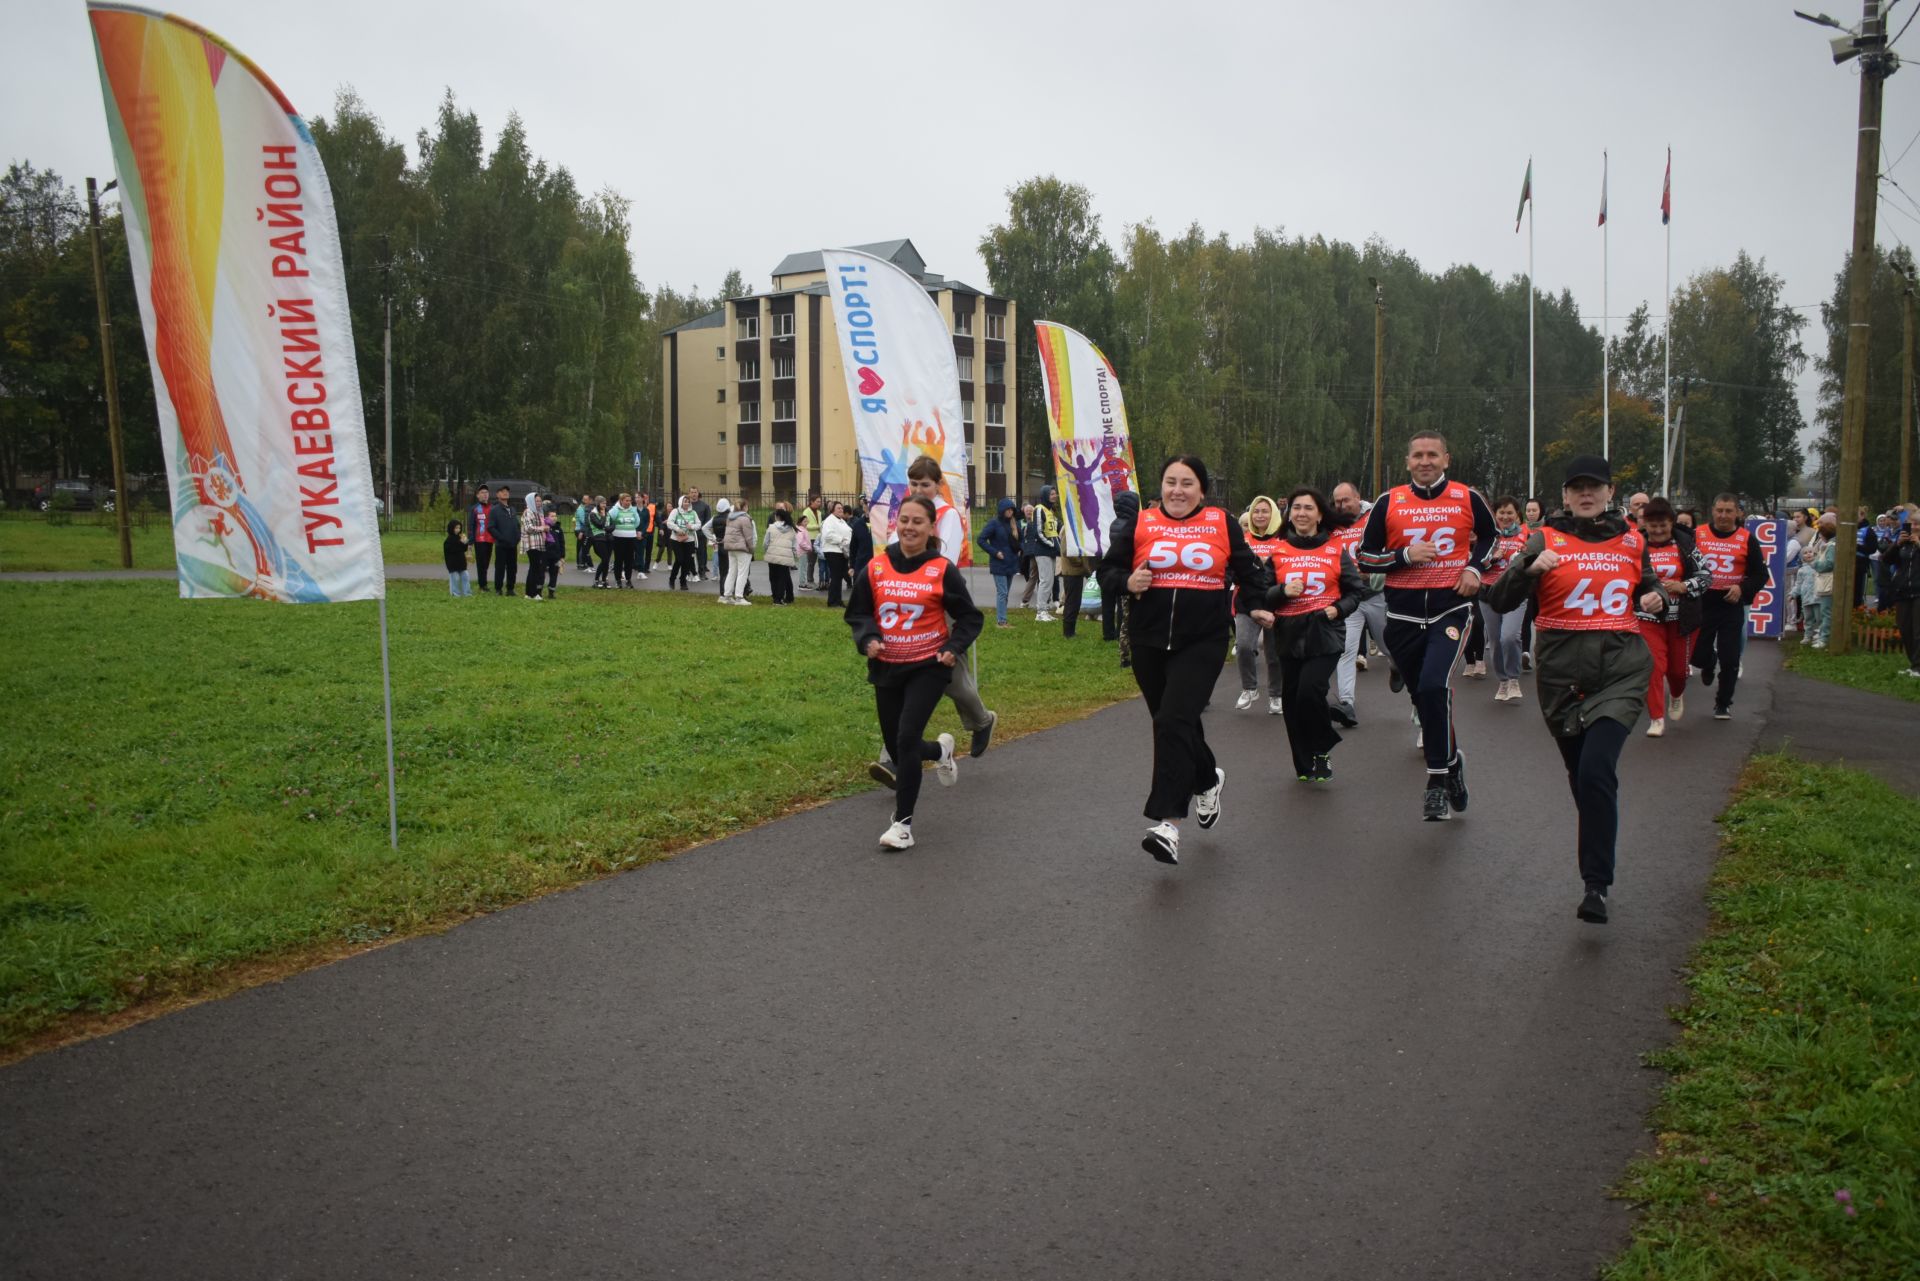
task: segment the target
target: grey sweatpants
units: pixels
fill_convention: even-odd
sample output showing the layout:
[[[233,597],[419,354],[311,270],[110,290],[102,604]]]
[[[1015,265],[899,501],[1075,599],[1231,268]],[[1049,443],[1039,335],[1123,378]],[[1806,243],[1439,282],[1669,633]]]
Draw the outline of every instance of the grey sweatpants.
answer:
[[[1236,661],[1241,689],[1250,692],[1258,690],[1259,654],[1265,645],[1269,697],[1280,697],[1282,681],[1278,649],[1271,632],[1247,615],[1235,614],[1235,635]]]
[[[1384,593],[1377,593],[1362,600],[1356,610],[1345,619],[1346,643],[1336,673],[1337,702],[1355,707],[1357,680],[1357,659],[1364,634],[1371,632],[1375,644],[1384,652],[1387,608]]]

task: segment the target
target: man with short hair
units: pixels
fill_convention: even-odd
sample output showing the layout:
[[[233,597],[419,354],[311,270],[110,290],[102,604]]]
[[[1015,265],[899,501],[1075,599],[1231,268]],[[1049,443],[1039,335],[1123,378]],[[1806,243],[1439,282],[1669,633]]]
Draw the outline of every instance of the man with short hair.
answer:
[[[481,593],[489,593],[488,575],[494,546],[488,520],[491,509],[490,488],[483,484],[477,487],[474,501],[467,509],[466,522],[469,543],[473,546],[475,555],[475,581]]]
[[[1650,496],[1644,491],[1632,493],[1628,499],[1627,522],[1638,529],[1645,508],[1650,500]]]
[[[908,468],[909,496],[923,496],[935,503],[935,537],[929,539],[929,547],[959,565],[957,549],[965,546],[964,526],[956,508],[941,493],[942,472],[939,463],[923,453]],[[963,728],[971,734],[970,755],[976,758],[987,752],[997,721],[997,713],[985,708],[969,665],[965,660],[956,664],[943,694],[953,702]],[[883,743],[881,759],[869,767],[870,776],[890,787],[895,783],[895,769]]]
[[[700,581],[707,581],[710,577],[708,555],[707,527],[712,520],[713,508],[702,499],[702,492],[697,486],[689,489],[688,494],[691,501],[691,508],[699,518],[700,528],[696,540],[697,547],[696,554]]]
[[[518,556],[522,533],[520,517],[513,509],[511,490],[503,485],[496,493],[487,518],[488,529],[496,551],[493,558],[494,576],[494,593],[498,598],[515,594],[518,584]]]
[[[1387,649],[1404,681],[1419,718],[1426,769],[1422,814],[1425,821],[1445,820],[1467,808],[1468,793],[1451,715],[1451,671],[1464,648],[1483,569],[1498,538],[1493,515],[1482,495],[1447,476],[1450,454],[1442,434],[1424,430],[1410,438],[1407,462],[1411,482],[1381,494],[1368,516],[1357,557],[1361,571],[1385,575]]]
[[[1711,573],[1711,583],[1701,601],[1701,624],[1693,663],[1700,671],[1703,684],[1715,686],[1715,667],[1719,668],[1713,717],[1717,720],[1730,720],[1732,704],[1739,677],[1746,630],[1746,608],[1768,580],[1766,558],[1755,534],[1745,527],[1740,500],[1730,492],[1715,496],[1708,526],[1694,530],[1695,550]]]
[[[1364,652],[1369,634],[1382,653],[1386,652],[1387,607],[1379,575],[1369,578],[1368,590],[1361,596],[1359,607],[1344,621],[1345,647],[1337,668],[1334,716],[1344,727],[1351,728],[1357,725],[1357,671],[1365,666]],[[1371,508],[1352,482],[1342,482],[1334,488],[1331,500],[1340,519],[1345,522],[1333,535],[1358,565],[1357,553],[1366,525],[1365,516]]]

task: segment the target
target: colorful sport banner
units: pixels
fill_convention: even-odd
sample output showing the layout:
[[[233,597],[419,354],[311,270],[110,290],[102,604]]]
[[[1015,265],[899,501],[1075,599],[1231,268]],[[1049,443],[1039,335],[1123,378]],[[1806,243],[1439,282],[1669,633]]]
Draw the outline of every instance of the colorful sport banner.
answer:
[[[1786,598],[1789,590],[1786,560],[1790,532],[1786,521],[1770,517],[1756,517],[1747,519],[1746,526],[1754,534],[1766,563],[1767,581],[1747,607],[1748,634],[1753,637],[1779,639],[1784,635]]]
[[[936,305],[918,280],[888,261],[854,250],[822,251],[876,547],[891,543],[899,506],[908,493],[908,467],[917,456],[926,455],[940,465],[942,478],[937,530],[943,553],[963,566],[972,562],[966,447],[953,338]]]
[[[152,369],[170,492],[180,590],[182,597],[254,597],[291,603],[381,598],[384,578],[342,257],[327,176],[305,122],[270,80],[223,40],[179,17],[112,3],[88,3],[143,325]]]
[[[1074,556],[1097,556],[1105,553],[1107,532],[1114,517],[1114,494],[1136,490],[1134,461],[1120,383],[1109,360],[1090,340],[1073,329],[1052,322],[1035,321],[1036,339],[1049,416],[1052,452],[1063,515],[1064,554]]]

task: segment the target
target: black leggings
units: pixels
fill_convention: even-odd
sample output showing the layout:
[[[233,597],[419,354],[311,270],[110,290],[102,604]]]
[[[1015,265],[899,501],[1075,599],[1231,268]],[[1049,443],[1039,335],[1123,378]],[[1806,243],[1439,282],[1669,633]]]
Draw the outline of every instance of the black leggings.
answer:
[[[1075,634],[1077,619],[1082,606],[1085,578],[1077,575],[1061,575],[1056,581],[1062,592],[1062,636],[1071,637]]]
[[[793,567],[769,562],[768,569],[772,602],[778,604],[790,604],[795,599],[792,579]]]
[[[1470,664],[1484,661],[1485,653],[1485,629],[1480,620],[1478,608],[1467,610],[1468,628],[1467,642],[1462,656],[1464,662]]]
[[[828,606],[835,608],[842,608],[842,589],[848,578],[848,557],[846,553],[838,552],[820,553],[826,564],[829,588]]]
[[[612,559],[611,542],[609,538],[602,537],[592,540],[592,549],[597,559],[595,570],[595,584],[604,584],[607,580]]]
[[[636,539],[628,538],[614,538],[613,543],[613,576],[616,583],[632,584]]]
[[[697,575],[694,560],[694,544],[689,541],[673,543],[674,558],[668,586],[672,588],[677,580],[681,588],[685,589],[688,582]]]
[[[1200,714],[1224,668],[1228,639],[1224,633],[1196,642],[1180,649],[1140,648],[1132,652],[1133,673],[1152,717],[1154,756],[1151,788],[1143,812],[1147,818],[1157,820],[1186,818],[1191,797],[1216,785],[1216,763],[1205,737]]]
[[[951,680],[952,670],[935,662],[910,673],[901,684],[875,686],[876,706],[881,733],[896,772],[894,820],[911,819],[920,789],[923,761],[940,757],[940,744],[923,739],[927,724]]]
[[[1577,737],[1555,739],[1565,764],[1578,815],[1578,861],[1580,873],[1587,888],[1603,890],[1613,884],[1618,823],[1618,761],[1631,729],[1615,719],[1599,718]]]
[[[1284,655],[1280,657],[1281,684],[1279,693],[1283,700],[1283,716],[1291,748],[1296,777],[1306,776],[1312,757],[1329,754],[1343,738],[1333,726],[1326,694],[1342,656],[1338,654],[1318,655],[1302,659]]]

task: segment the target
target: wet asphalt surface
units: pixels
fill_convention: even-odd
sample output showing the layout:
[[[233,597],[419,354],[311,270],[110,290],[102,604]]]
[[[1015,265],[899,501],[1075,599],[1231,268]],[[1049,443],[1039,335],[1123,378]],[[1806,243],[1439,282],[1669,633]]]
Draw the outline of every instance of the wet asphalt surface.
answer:
[[[1645,1121],[1661,1079],[1640,1056],[1670,1040],[1679,969],[1707,921],[1703,900],[1720,810],[1771,704],[1778,652],[1755,642],[1733,722],[1714,723],[1697,681],[1688,717],[1657,742],[1635,735],[1623,760],[1621,856],[1612,925],[1578,924],[1571,801],[1535,703],[1494,705],[1492,680],[1457,682],[1472,808],[1451,823],[1418,822],[1422,770],[1405,709],[1376,662],[1326,788],[1287,779],[1280,718],[1234,711],[1231,668],[1220,683],[1207,729],[1229,772],[1221,823],[1209,833],[1188,824],[1179,868],[1161,867],[1138,848],[1151,744],[1138,700],[965,762],[956,789],[924,788],[914,851],[880,853],[890,794],[861,794],[629,873],[0,1070],[0,1276],[37,1277],[1584,1278],[1627,1241],[1631,1212],[1605,1193],[1650,1138]]]

